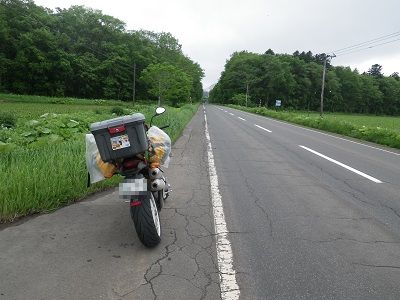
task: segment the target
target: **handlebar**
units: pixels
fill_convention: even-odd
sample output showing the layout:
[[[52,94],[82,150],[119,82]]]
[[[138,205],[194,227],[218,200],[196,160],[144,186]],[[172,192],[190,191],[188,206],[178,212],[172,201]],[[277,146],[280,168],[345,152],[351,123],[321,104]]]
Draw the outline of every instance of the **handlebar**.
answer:
[[[162,130],[169,127],[171,125],[166,125],[159,128],[161,129]]]

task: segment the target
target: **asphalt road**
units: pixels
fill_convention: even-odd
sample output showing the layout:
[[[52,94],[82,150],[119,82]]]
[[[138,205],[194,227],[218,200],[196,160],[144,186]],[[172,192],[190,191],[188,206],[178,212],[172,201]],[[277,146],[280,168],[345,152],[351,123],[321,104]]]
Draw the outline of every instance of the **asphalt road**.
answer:
[[[364,144],[258,116],[227,108],[208,105],[206,109],[209,129],[227,225],[229,230],[237,279],[243,299],[400,299],[400,154],[397,150],[385,149],[375,145]]]
[[[173,156],[167,175],[173,189],[172,195],[161,213],[162,243],[151,251],[141,245],[134,230],[127,205],[119,200],[115,190],[93,195],[85,200],[51,213],[29,218],[11,226],[0,226],[0,299],[220,299],[219,280],[225,275],[220,261],[227,257],[218,252],[227,248],[225,244],[216,248],[216,235],[215,207],[211,199],[215,193],[222,200],[227,230],[224,234],[229,240],[233,255],[233,267],[241,299],[400,299],[400,152],[319,132],[231,109],[209,105],[205,107],[216,173],[218,177],[218,192],[210,189],[209,152],[205,132],[203,108],[197,113],[173,148]]]

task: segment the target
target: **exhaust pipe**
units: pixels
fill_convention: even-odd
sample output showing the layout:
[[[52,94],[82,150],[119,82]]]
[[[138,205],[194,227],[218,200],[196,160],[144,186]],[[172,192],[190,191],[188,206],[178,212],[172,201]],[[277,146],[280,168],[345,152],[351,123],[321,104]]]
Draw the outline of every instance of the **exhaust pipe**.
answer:
[[[149,170],[149,175],[150,179],[158,179],[162,178],[162,171],[158,168],[154,168]]]
[[[166,185],[164,180],[160,179],[156,179],[151,182],[151,189],[152,191],[156,191],[163,190],[165,188],[165,184]]]

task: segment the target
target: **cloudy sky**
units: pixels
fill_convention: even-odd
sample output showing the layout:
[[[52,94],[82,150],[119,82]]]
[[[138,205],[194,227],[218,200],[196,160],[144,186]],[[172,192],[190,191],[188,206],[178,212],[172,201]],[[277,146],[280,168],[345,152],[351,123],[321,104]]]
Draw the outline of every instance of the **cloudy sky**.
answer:
[[[203,0],[199,1],[189,0],[129,0],[34,0],[36,4],[53,9],[56,7],[67,8],[73,5],[83,5],[100,10],[125,22],[128,29],[138,30],[143,29],[159,32],[169,32],[182,43],[183,52],[193,60],[199,63],[206,73],[203,82],[204,89],[217,82],[227,60],[233,52],[244,50],[263,54],[269,47],[278,53],[292,53],[297,50],[302,51],[310,50],[314,53],[330,52],[394,33],[400,32],[400,0],[229,0]],[[372,64],[378,63],[382,65],[384,74],[389,75],[395,72],[400,72],[400,33],[389,39],[379,40],[372,45],[387,42],[391,43],[334,58],[332,64],[350,66],[362,72],[367,71]]]

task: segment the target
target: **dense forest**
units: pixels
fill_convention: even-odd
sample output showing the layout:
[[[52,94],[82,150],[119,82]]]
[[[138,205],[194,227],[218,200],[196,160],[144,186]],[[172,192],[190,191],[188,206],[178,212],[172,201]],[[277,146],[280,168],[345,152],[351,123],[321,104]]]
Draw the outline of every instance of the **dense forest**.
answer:
[[[219,80],[217,84],[210,92],[210,102],[245,104],[246,92],[248,96],[247,105],[252,106],[260,105],[270,107],[275,106],[275,100],[280,99],[284,108],[300,110],[318,110],[320,106],[323,66],[326,55],[322,54],[314,55],[310,52],[302,52],[296,51],[293,55],[283,54],[276,54],[270,49],[263,54],[258,54],[246,52],[235,52],[227,62]],[[382,67],[378,64],[372,65],[368,72],[361,74],[355,69],[340,66],[334,67],[328,61],[326,75],[324,99],[324,110],[334,112],[343,112],[377,114],[400,115],[400,80],[397,72],[389,76],[383,76]]]
[[[135,96],[136,99],[155,99],[160,97],[170,101],[174,104],[191,100],[200,100],[202,96],[202,83],[203,71],[199,65],[183,54],[178,40],[168,33],[156,33],[149,31],[127,30],[125,23],[111,16],[105,15],[100,11],[80,6],[73,6],[68,9],[56,9],[55,11],[35,5],[32,0],[0,0],[0,92],[56,96],[129,100]]]

